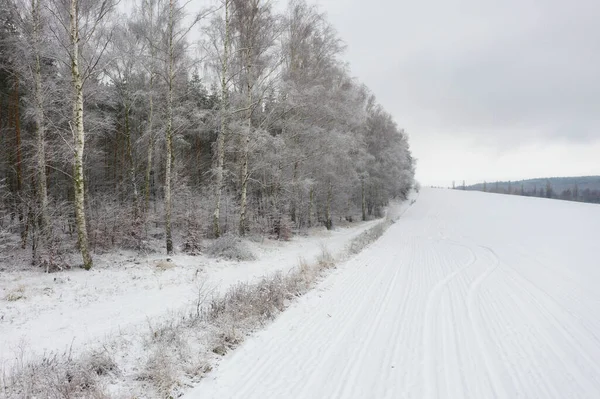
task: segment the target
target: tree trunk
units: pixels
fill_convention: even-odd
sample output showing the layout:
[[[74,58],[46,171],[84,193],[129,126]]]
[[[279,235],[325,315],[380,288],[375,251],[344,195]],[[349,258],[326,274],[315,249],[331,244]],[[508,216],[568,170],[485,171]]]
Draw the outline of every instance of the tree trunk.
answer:
[[[166,163],[165,186],[165,222],[166,244],[167,254],[173,254],[172,229],[172,202],[171,204],[172,160],[173,156],[172,145],[173,95],[173,59],[174,55],[173,42],[173,18],[174,0],[170,0],[169,19],[169,46],[168,85],[167,108],[166,148]]]
[[[298,228],[299,224],[297,218],[297,212],[298,190],[298,176],[299,162],[297,159],[294,163],[292,181],[292,185],[293,189],[290,213],[291,220]]]
[[[364,179],[362,179],[361,182],[361,197],[362,217],[362,221],[366,221],[367,217],[367,208],[366,204],[365,187]]]
[[[130,113],[130,105],[126,103],[125,110],[125,130],[127,151],[129,178],[131,186],[133,193],[133,215],[134,221],[137,221],[139,215],[138,208],[138,193],[135,175],[135,169],[131,139]]]
[[[16,157],[14,166],[16,170],[16,185],[14,203],[17,210],[18,218],[21,231],[21,247],[24,249],[26,245],[28,229],[26,218],[24,214],[23,203],[21,196],[23,185],[22,160],[22,148],[20,122],[20,111],[19,79],[17,76],[15,86],[13,112],[15,135]]]
[[[83,121],[83,85],[79,67],[79,51],[78,47],[79,43],[78,18],[78,0],[71,0],[70,15],[70,40],[72,55],[71,66],[73,90],[73,126],[72,126],[74,141],[74,204],[79,248],[82,256],[84,269],[89,270],[92,266],[93,262],[89,251],[85,209],[85,192],[84,181],[83,158],[85,142],[85,137]]]
[[[35,59],[34,76],[35,84],[34,88],[35,108],[35,116],[34,116],[36,136],[36,168],[35,173],[37,188],[36,192],[39,209],[39,214],[36,222],[38,229],[37,239],[41,245],[45,245],[47,241],[51,239],[52,233],[50,226],[48,211],[47,177],[46,172],[44,110],[42,91],[41,66],[39,45],[40,41],[40,0],[32,0],[33,34]],[[36,251],[40,245],[36,245]]]
[[[327,230],[331,230],[333,226],[331,214],[332,191],[332,184],[333,183],[329,182],[328,187],[327,197],[326,204],[326,212],[325,216],[326,222],[325,220]]]
[[[150,98],[150,105],[149,128],[149,141],[147,151],[147,161],[145,181],[145,204],[144,211],[148,212],[149,208],[149,204],[151,183],[151,177],[153,157],[154,147],[154,139],[152,131],[152,96]]]
[[[251,70],[250,49],[247,49],[246,63],[247,95],[247,108],[246,115],[247,129],[246,134],[242,141],[243,146],[241,164],[241,198],[240,209],[239,232],[240,236],[244,236],[247,230],[247,184],[249,179],[248,170],[249,147],[250,143],[250,138],[252,126],[252,84],[250,80]]]
[[[217,238],[221,235],[220,220],[220,212],[223,182],[223,171],[225,154],[224,153],[225,138],[227,130],[228,104],[227,73],[228,75],[229,39],[229,0],[225,0],[225,24],[224,53],[222,58],[221,73],[221,94],[220,115],[221,119],[220,124],[220,131],[217,138],[216,155],[215,186],[215,209],[213,215],[213,235]]]
[[[153,118],[153,94],[155,76],[154,72],[155,52],[153,43],[150,43],[151,60],[150,71],[149,96],[148,134],[149,138],[147,152],[147,161],[145,181],[145,203],[144,212],[149,212],[149,203],[151,187],[151,177],[153,157],[154,147]],[[150,31],[153,32],[153,3],[150,3]]]
[[[37,191],[40,210],[39,224],[41,236],[47,236],[49,223],[46,167],[45,148],[45,141],[44,110],[42,94],[41,66],[39,49],[40,35],[39,31],[40,23],[40,16],[39,14],[40,0],[32,0],[32,8],[34,15],[34,26],[35,58],[35,105],[36,153]]]
[[[309,192],[309,196],[308,215],[308,227],[312,227],[313,225],[313,214],[314,194],[314,188],[312,185]]]
[[[239,232],[241,236],[245,235],[247,228],[247,193],[248,171],[248,152],[249,142],[250,128],[248,128],[247,136],[244,138],[243,143],[242,168],[241,171],[241,190]]]

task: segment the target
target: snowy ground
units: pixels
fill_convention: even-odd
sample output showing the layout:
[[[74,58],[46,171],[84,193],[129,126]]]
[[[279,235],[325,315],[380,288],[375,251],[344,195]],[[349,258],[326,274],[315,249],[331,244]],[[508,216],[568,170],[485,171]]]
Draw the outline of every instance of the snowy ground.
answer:
[[[166,256],[157,254],[141,258],[132,253],[123,252],[96,258],[95,268],[88,272],[80,269],[45,275],[40,269],[15,271],[9,266],[0,275],[0,366],[9,366],[18,358],[36,358],[43,353],[62,352],[70,346],[75,354],[88,343],[101,344],[116,334],[121,337],[147,330],[148,322],[154,322],[191,306],[197,298],[199,286],[206,292],[222,293],[233,284],[243,281],[252,281],[279,270],[288,270],[298,265],[300,257],[311,263],[320,253],[323,245],[333,254],[343,253],[350,240],[376,223],[372,222],[357,223],[328,232],[323,229],[314,229],[308,237],[294,237],[291,242],[265,240],[261,243],[247,242],[258,260],[249,262],[241,262],[211,259],[201,256],[176,255],[171,257],[174,267],[163,270],[156,265]]]
[[[335,271],[314,290],[294,304],[272,324],[225,357],[219,366],[188,394],[187,398],[500,398],[599,398],[600,393],[600,274],[597,232],[600,225],[600,206],[552,200],[446,190],[423,189],[418,201],[380,240]]]

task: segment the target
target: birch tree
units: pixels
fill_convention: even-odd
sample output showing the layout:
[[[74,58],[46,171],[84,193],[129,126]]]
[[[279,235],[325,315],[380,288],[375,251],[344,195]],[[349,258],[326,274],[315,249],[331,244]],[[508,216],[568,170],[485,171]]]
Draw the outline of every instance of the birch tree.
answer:
[[[164,195],[166,250],[168,254],[173,254],[172,221],[172,179],[174,155],[173,146],[174,127],[173,123],[174,111],[174,93],[177,73],[182,74],[186,73],[188,66],[181,63],[185,58],[187,47],[187,36],[191,29],[195,27],[197,23],[214,11],[210,9],[203,9],[194,16],[190,24],[184,25],[185,7],[189,3],[179,4],[178,0],[169,0],[168,7],[168,23],[162,52],[164,67],[162,76],[166,84],[167,89],[166,98],[166,118],[165,141],[166,150]],[[180,61],[178,65],[175,64]]]
[[[220,121],[220,126],[216,143],[215,154],[216,164],[214,168],[215,182],[215,205],[213,215],[213,235],[217,238],[221,236],[220,218],[224,173],[225,147],[225,142],[227,134],[229,110],[229,95],[228,91],[229,77],[229,63],[231,42],[230,41],[230,0],[224,0],[223,5],[224,10],[223,47],[220,57],[220,84],[221,86],[219,111]],[[215,40],[212,45],[216,45]]]
[[[303,0],[292,0],[283,14],[267,0],[218,0],[218,17],[199,30],[205,51],[200,58],[188,40],[188,35],[211,10],[186,17],[187,2],[175,0],[135,0],[130,18],[120,15],[114,27],[107,22],[117,0],[0,0],[0,6],[11,5],[13,11],[0,14],[0,37],[0,60],[5,66],[0,72],[0,182],[10,192],[0,205],[0,218],[14,218],[11,231],[23,233],[21,242],[27,241],[28,207],[41,209],[37,227],[52,225],[51,217],[67,227],[66,234],[55,228],[57,242],[75,233],[85,268],[92,267],[91,250],[118,247],[139,249],[154,238],[162,240],[168,253],[175,251],[174,237],[183,236],[183,250],[199,251],[201,236],[218,237],[230,229],[242,236],[250,231],[287,240],[293,230],[320,224],[330,229],[340,219],[366,219],[377,216],[393,197],[405,197],[413,182],[415,162],[410,153],[407,135],[361,83],[351,77],[343,57],[343,43],[323,13]],[[61,201],[73,204],[74,215],[54,213]],[[151,234],[151,227],[164,229],[164,235]],[[5,51],[9,38],[16,44]],[[155,213],[149,208],[152,193]],[[128,218],[141,223],[120,223]],[[134,207],[122,207],[126,199]]]
[[[130,24],[120,24],[116,29],[111,42],[109,57],[113,61],[105,70],[111,80],[117,98],[123,110],[123,127],[125,138],[128,180],[133,204],[133,220],[137,223],[140,211],[139,196],[134,155],[134,145],[132,137],[134,128],[132,118],[132,114],[142,95],[140,86],[142,73],[143,54],[146,49],[142,39]],[[150,94],[150,107],[152,107],[152,94]]]
[[[242,106],[244,119],[240,144],[240,200],[239,223],[239,234],[244,236],[248,228],[247,221],[247,203],[248,183],[251,177],[249,162],[253,131],[253,117],[256,107],[262,103],[268,82],[274,80],[274,74],[279,65],[279,61],[271,51],[276,44],[277,24],[271,13],[271,8],[269,3],[259,0],[232,0],[234,8],[232,27],[235,31],[239,72],[238,87],[245,97],[245,101]]]
[[[83,261],[83,268],[89,270],[93,264],[88,242],[88,236],[86,222],[84,165],[85,143],[86,137],[84,123],[84,84],[95,74],[107,46],[110,41],[110,33],[105,23],[108,15],[113,11],[116,4],[115,0],[53,0],[50,9],[55,18],[54,34],[61,42],[66,54],[66,58],[70,64],[72,97],[71,99],[72,115],[69,123],[72,135],[73,168],[74,204],[78,244]]]

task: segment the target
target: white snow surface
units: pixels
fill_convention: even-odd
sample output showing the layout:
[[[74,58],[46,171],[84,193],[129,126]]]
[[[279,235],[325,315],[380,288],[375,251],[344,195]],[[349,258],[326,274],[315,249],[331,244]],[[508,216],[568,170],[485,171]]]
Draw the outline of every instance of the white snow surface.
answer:
[[[294,304],[272,323],[225,357],[217,368],[184,397],[190,399],[227,398],[542,398],[600,398],[600,262],[597,233],[600,226],[600,206],[562,201],[450,190],[423,189],[417,202],[375,243],[331,274],[312,291]]]
[[[322,228],[311,230],[309,236],[295,236],[289,243],[265,239],[258,243],[249,241],[245,242],[257,257],[256,261],[241,262],[215,259],[202,256],[177,255],[169,257],[174,267],[162,271],[156,264],[167,259],[165,255],[155,254],[144,257],[125,251],[96,257],[94,269],[87,271],[77,269],[44,275],[41,270],[17,265],[0,273],[0,370],[24,359],[34,359],[48,353],[61,353],[68,350],[75,354],[102,344],[117,335],[122,338],[137,336],[147,331],[149,323],[155,323],[191,308],[197,299],[199,288],[217,295],[226,291],[228,287],[240,282],[251,282],[277,271],[285,272],[297,266],[300,258],[312,263],[324,247],[335,256],[344,252],[350,240],[380,221],[352,224],[329,232]],[[18,293],[24,298],[14,301],[6,300],[11,293]]]

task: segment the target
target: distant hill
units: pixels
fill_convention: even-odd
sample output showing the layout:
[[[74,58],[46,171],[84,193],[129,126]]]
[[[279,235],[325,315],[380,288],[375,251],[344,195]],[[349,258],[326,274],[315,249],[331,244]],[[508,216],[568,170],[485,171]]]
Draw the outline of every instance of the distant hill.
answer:
[[[519,195],[532,196],[570,200],[596,203],[600,203],[600,176],[583,176],[579,177],[562,177],[540,178],[516,181],[488,182],[475,184],[464,188],[467,190],[492,192],[499,193]]]

